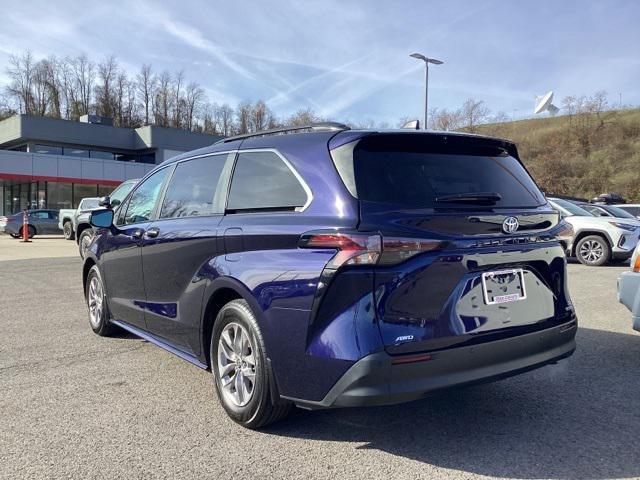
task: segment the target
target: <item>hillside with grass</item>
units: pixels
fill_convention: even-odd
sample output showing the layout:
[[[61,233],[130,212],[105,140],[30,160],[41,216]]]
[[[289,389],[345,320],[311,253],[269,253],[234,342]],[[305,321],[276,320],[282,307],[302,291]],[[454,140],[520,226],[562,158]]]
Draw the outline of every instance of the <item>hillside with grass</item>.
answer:
[[[517,143],[521,158],[540,186],[549,194],[557,194],[588,198],[607,192],[621,193],[628,202],[640,202],[640,108],[559,116],[554,118],[545,118],[481,125],[475,128],[475,132],[508,139]]]

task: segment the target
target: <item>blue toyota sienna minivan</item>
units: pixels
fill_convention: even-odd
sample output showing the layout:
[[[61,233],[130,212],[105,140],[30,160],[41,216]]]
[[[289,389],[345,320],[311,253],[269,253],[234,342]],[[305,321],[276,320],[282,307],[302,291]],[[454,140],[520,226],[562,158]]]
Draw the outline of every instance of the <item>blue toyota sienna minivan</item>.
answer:
[[[165,162],[146,175],[116,210],[94,210],[91,221],[98,230],[84,262],[83,278],[91,328],[99,335],[108,335],[120,327],[212,372],[218,399],[233,420],[249,428],[259,428],[284,417],[293,405],[309,409],[388,404],[413,400],[442,388],[501,378],[552,363],[573,354],[577,322],[567,288],[566,263],[562,242],[572,235],[571,227],[561,221],[524,168],[512,143],[498,139],[460,134],[410,131],[355,131],[334,123],[234,137]]]

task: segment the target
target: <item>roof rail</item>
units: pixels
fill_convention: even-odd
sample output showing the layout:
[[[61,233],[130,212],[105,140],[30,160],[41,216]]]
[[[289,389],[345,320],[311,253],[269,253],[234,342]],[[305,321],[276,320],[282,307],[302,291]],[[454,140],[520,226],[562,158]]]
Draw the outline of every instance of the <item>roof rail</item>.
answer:
[[[218,141],[216,144],[225,143],[242,139],[271,135],[275,135],[299,132],[308,130],[313,131],[341,131],[351,129],[346,125],[335,122],[319,122],[311,124],[299,126],[277,128],[228,137]]]

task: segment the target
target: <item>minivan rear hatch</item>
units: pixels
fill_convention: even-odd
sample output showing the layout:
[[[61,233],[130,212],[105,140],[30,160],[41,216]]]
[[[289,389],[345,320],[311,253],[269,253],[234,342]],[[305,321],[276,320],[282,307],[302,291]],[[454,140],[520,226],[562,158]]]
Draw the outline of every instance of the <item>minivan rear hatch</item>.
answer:
[[[382,254],[374,275],[374,293],[377,319],[384,344],[389,353],[409,353],[434,350],[521,334],[563,321],[571,313],[566,288],[564,251],[553,235],[560,220],[520,162],[514,145],[500,140],[454,134],[380,133],[367,136],[334,149],[332,153],[336,166],[348,189],[360,201],[360,231],[381,233],[383,241]],[[426,249],[411,246],[429,245]]]

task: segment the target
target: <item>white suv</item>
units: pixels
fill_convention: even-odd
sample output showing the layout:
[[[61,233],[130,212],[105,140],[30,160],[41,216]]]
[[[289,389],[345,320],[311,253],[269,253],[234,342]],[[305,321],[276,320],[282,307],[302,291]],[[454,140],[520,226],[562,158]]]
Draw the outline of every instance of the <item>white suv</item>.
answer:
[[[548,198],[552,207],[558,211],[563,219],[572,225],[574,231],[574,235],[571,241],[566,247],[568,256],[577,258],[583,265],[601,266],[611,260],[627,260],[632,254],[637,244],[640,231],[640,221],[628,218],[608,217],[598,217],[577,205],[567,200],[555,198]]]

